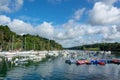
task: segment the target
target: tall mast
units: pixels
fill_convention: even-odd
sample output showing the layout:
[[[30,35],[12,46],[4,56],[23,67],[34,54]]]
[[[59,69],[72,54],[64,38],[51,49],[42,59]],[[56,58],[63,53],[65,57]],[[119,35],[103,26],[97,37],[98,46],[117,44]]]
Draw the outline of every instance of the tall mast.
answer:
[[[4,40],[4,35],[2,30],[1,35],[1,50],[3,50]]]
[[[25,37],[25,51],[26,49],[26,35]]]
[[[34,42],[34,51],[36,47],[35,46],[35,39]]]
[[[14,49],[14,34],[12,37],[12,52]]]

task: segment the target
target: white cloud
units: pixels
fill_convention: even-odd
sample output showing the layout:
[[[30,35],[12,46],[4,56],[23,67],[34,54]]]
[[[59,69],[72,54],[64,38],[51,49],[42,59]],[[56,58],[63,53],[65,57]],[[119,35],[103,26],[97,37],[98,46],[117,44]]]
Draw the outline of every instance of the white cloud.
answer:
[[[100,30],[97,25],[97,27],[87,26],[86,24],[87,31],[86,32],[88,35],[93,34],[99,34],[100,32]]]
[[[18,10],[22,7],[23,3],[23,0],[0,0],[0,13],[3,12],[13,12]]]
[[[59,39],[63,39],[61,40],[66,39],[72,39],[78,36],[79,34],[79,36],[84,35],[84,28],[85,30],[84,25],[82,25],[70,20],[69,22],[68,20],[68,23],[63,24],[61,28],[61,29],[65,31],[60,31],[62,32],[58,33],[58,36],[55,36]]]
[[[100,0],[107,5],[112,5],[119,0]]]
[[[20,16],[17,18],[26,22],[32,22],[32,24],[35,24],[36,21],[37,23],[40,19],[39,18],[31,17],[24,15]]]
[[[12,21],[11,20],[9,17],[8,17],[4,15],[0,15],[0,24],[3,25],[7,24]]]
[[[84,8],[77,10],[74,14],[74,18],[75,20],[79,20],[82,16],[85,10],[85,8]]]
[[[23,22],[23,21],[18,19],[14,19],[13,21],[8,24],[8,25],[12,31],[16,32],[18,35],[19,33],[19,35],[24,33],[25,34],[29,33],[30,34],[35,34],[35,32],[34,28],[31,24]]]
[[[15,0],[15,2],[13,3],[15,8],[15,10],[19,10],[23,5],[23,0]],[[13,0],[11,1],[13,2]]]
[[[96,2],[93,8],[90,12],[90,16],[89,14],[90,18],[90,22],[95,25],[113,25],[120,24],[120,9],[112,5],[108,5],[103,2]],[[110,4],[111,3],[112,4],[117,0],[111,0]]]
[[[116,27],[118,32],[120,32],[120,25]]]
[[[120,39],[120,32],[116,32],[115,34],[111,34],[108,38],[113,40],[118,39]]]
[[[36,29],[37,34],[38,34],[43,37],[50,38],[54,37],[53,36],[54,29],[52,25],[52,23],[44,22],[43,23],[37,26]]]
[[[75,20],[74,19],[70,19],[70,20],[67,21],[69,22],[62,24],[62,28],[63,27],[66,29],[70,29],[68,28],[74,27],[75,24]]]
[[[114,41],[115,43],[116,40],[120,40],[120,35],[119,37],[120,33],[120,32],[115,32],[117,33],[109,34],[104,35],[103,40],[108,41]]]
[[[99,2],[99,1],[104,3],[108,5],[111,5],[120,0],[86,0],[89,2],[94,2],[92,3],[98,2]]]
[[[120,35],[119,37],[120,33],[117,29],[118,26],[116,25],[114,25],[110,27],[105,27],[102,29],[103,33],[103,36],[105,40],[115,40],[120,39]]]

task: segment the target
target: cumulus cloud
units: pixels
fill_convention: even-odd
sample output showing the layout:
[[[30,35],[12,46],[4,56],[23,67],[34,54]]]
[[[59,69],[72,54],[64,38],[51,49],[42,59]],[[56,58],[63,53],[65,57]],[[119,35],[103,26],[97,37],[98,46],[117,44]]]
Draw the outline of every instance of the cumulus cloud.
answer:
[[[119,37],[120,33],[117,28],[119,26],[115,25],[114,25],[110,27],[104,27],[102,28],[103,38],[106,40],[110,40],[108,41],[113,40],[120,39],[120,35]]]
[[[54,30],[53,25],[52,27],[52,23],[44,22],[43,23],[37,26],[36,29],[37,34],[40,36],[48,38],[52,38]]]
[[[82,25],[78,23],[73,20],[69,20],[68,22],[62,25],[61,24],[61,29],[65,31],[60,31],[62,32],[58,33],[58,36],[55,36],[59,39],[63,39],[61,40],[65,39],[63,40],[67,39],[65,40],[69,39],[73,39],[78,36],[84,35],[84,31],[85,29],[84,25]]]
[[[99,2],[96,2],[92,10],[90,12],[90,16],[89,14],[90,18],[90,23],[96,25],[111,25],[120,24],[120,9],[112,5],[113,3],[117,1],[118,0],[110,0],[110,2],[108,3],[107,4],[108,0],[104,0],[104,3],[103,1]],[[111,5],[106,5],[109,4],[110,4]]]
[[[96,28],[95,31],[93,30],[90,30],[95,28],[93,28],[88,29],[87,28],[88,32],[92,33],[92,32],[95,33],[96,31],[96,33],[103,35],[101,37],[102,40],[112,41],[116,41],[114,40],[120,39],[119,34],[120,34],[119,30],[120,31],[119,27],[120,23],[120,8],[119,8],[115,6],[114,7],[114,3],[115,3],[119,0],[97,0],[99,1],[95,0],[94,0],[95,2],[94,6],[93,7],[90,11],[89,17],[90,19],[90,24],[92,24],[92,27],[98,28],[97,30]],[[88,0],[90,1],[92,0]]]
[[[119,0],[100,0],[107,5],[112,5]]]
[[[118,32],[120,32],[120,25],[116,27]]]
[[[78,28],[69,28],[68,30],[59,32],[57,33],[56,34],[55,38],[59,40],[67,40],[75,38],[79,33],[76,31],[76,32],[74,31]],[[64,29],[64,28],[63,27],[63,29]],[[79,30],[79,32],[80,32],[80,31]]]
[[[13,31],[20,35],[21,34],[29,34],[27,33],[31,34],[35,34],[35,32],[34,28],[31,24],[23,22],[23,21],[18,19],[14,19],[13,21],[8,24],[8,25],[12,31]]]
[[[85,10],[85,8],[84,8],[77,10],[74,14],[74,18],[75,20],[79,20],[82,16]]]
[[[101,1],[102,2],[108,5],[111,5],[120,0],[86,0],[89,2],[93,2],[93,3]]]
[[[109,39],[113,39],[111,40],[120,39],[120,32],[116,32],[115,34],[110,34],[112,35],[107,38]]]
[[[11,21],[12,20],[8,17],[4,15],[0,15],[0,25],[4,25],[10,23]]]
[[[0,0],[0,13],[3,12],[13,12],[18,10],[22,7],[23,3],[23,0]]]

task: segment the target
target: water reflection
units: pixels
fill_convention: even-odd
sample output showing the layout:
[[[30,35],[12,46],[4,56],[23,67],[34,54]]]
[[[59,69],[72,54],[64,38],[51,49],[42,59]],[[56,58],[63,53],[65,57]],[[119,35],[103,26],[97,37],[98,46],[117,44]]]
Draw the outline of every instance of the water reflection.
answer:
[[[112,53],[116,58],[120,58],[120,52],[112,52]]]
[[[25,66],[21,66],[12,68],[8,67],[7,66],[4,61],[0,63],[0,77],[4,77],[5,80],[120,80],[120,65],[112,64],[106,64],[105,66],[95,65],[82,65],[76,66],[78,65],[72,64],[70,65],[65,63],[65,59],[63,57],[59,57],[59,58],[54,59],[56,60],[48,61],[43,63],[35,64],[37,65],[32,65],[27,67]],[[118,55],[117,56],[118,58]]]
[[[0,77],[5,77],[7,73],[8,69],[8,67],[6,66],[8,66],[5,61],[6,60],[1,58],[2,61],[0,63]]]

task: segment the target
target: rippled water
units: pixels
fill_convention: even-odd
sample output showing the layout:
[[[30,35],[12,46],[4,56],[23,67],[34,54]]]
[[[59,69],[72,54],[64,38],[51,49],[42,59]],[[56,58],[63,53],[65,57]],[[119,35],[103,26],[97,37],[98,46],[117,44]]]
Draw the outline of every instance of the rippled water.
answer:
[[[6,73],[6,76],[3,78],[6,80],[120,80],[120,65],[112,64],[106,64],[105,66],[95,65],[82,65],[76,66],[78,65],[72,64],[70,65],[65,63],[65,58],[61,57],[60,57],[48,62],[41,63],[37,65],[32,65],[28,67],[24,67],[24,66],[14,68]]]

